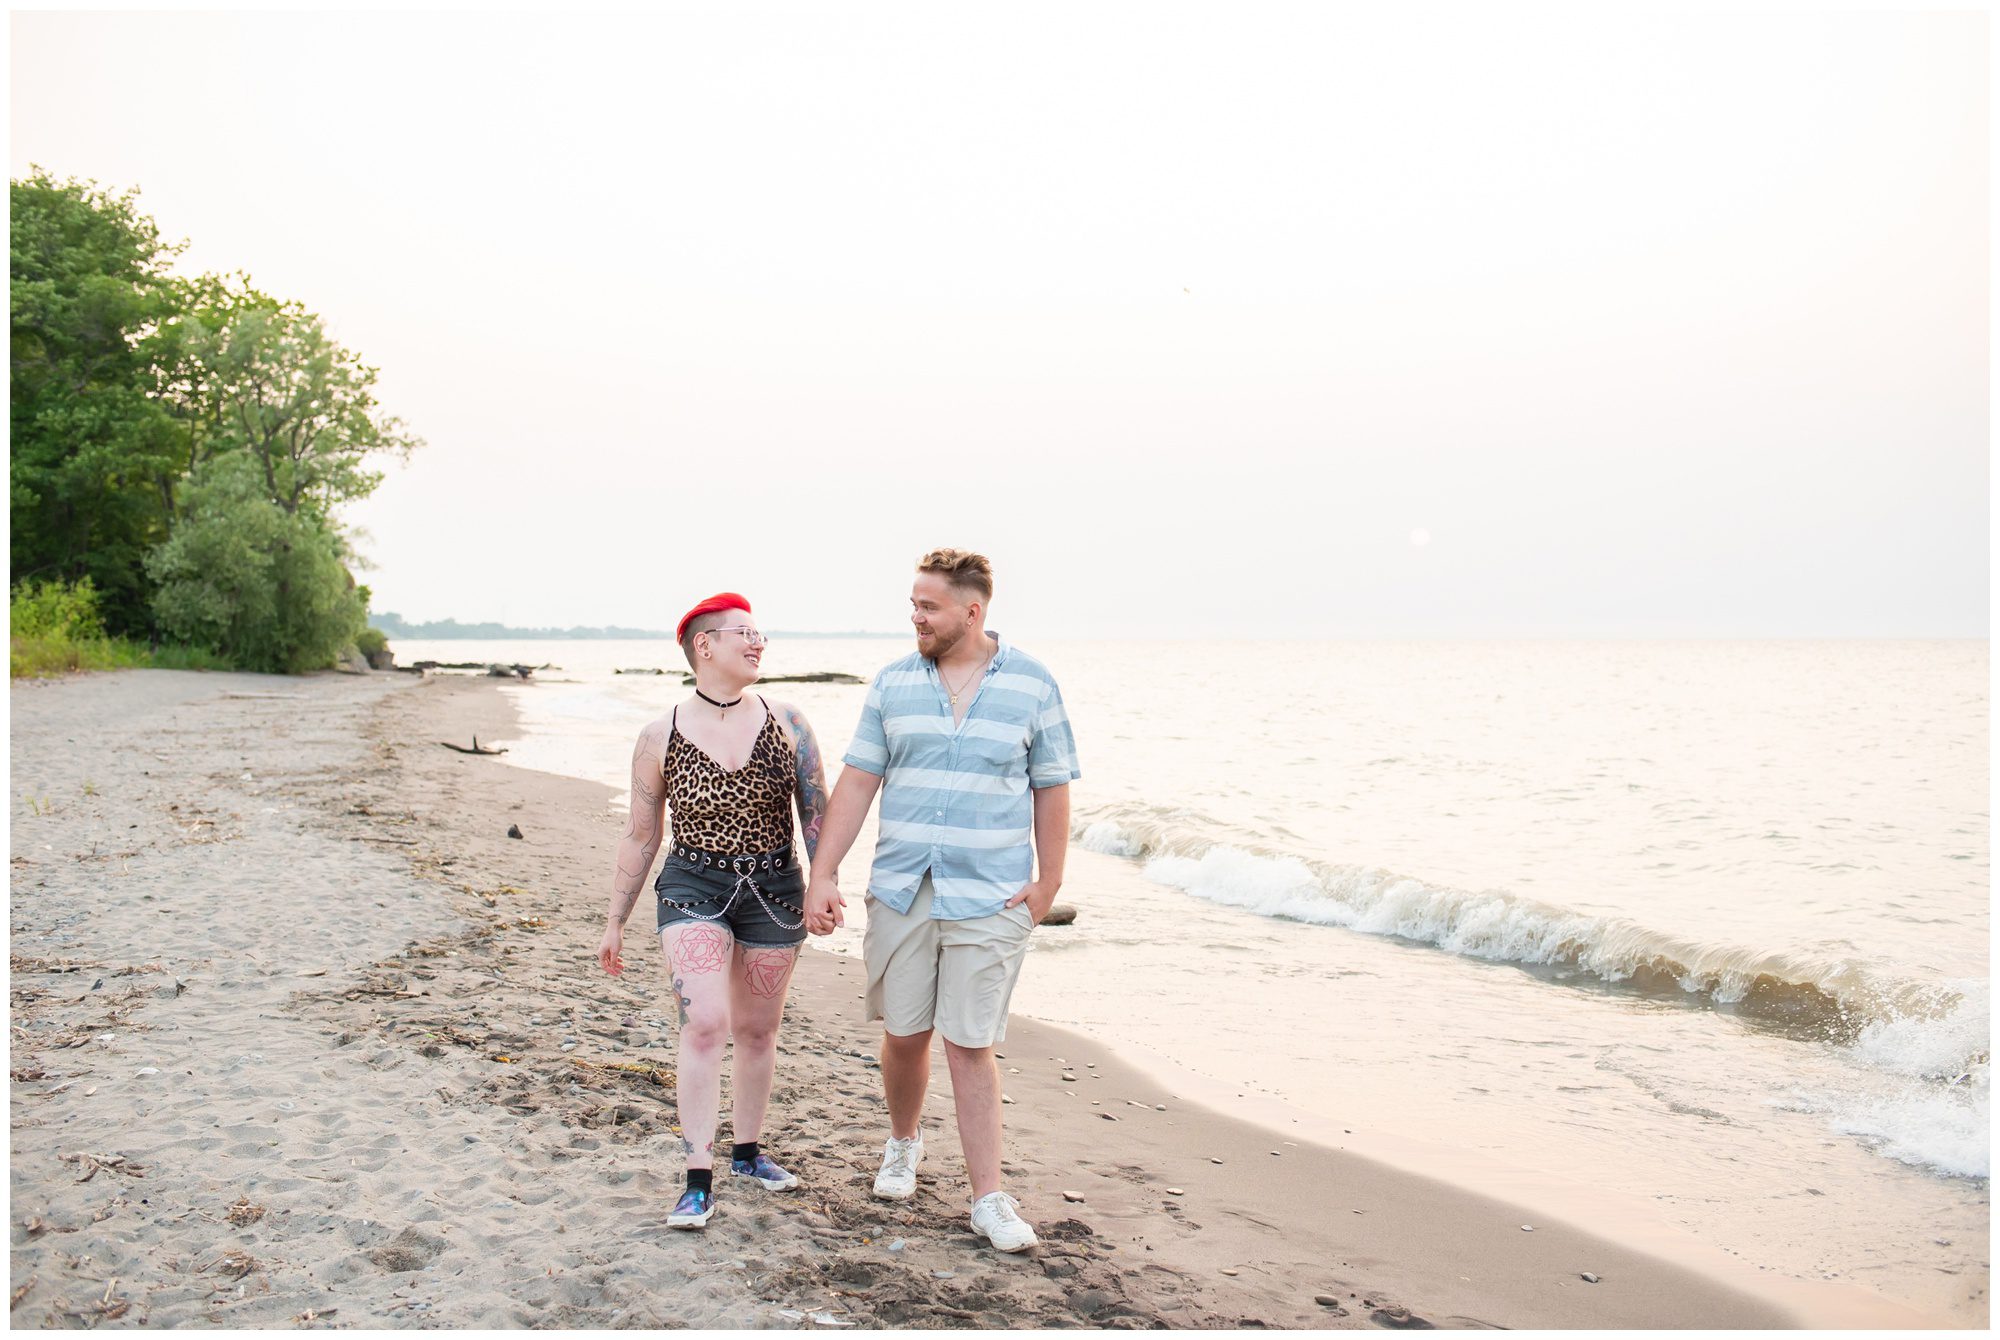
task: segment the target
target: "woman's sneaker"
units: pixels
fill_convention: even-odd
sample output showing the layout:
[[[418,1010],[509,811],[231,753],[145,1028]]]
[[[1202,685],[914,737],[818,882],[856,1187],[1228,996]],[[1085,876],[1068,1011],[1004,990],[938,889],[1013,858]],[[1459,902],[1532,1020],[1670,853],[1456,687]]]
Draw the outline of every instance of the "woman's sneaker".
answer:
[[[922,1134],[920,1130],[915,1136],[904,1140],[891,1136],[886,1144],[880,1170],[874,1182],[873,1193],[875,1197],[887,1199],[905,1199],[913,1195],[916,1184],[916,1169],[923,1156]]]
[[[756,1180],[768,1190],[779,1191],[796,1189],[800,1184],[800,1179],[777,1164],[760,1151],[753,1160],[732,1160],[732,1175]]]
[[[1038,1239],[1032,1227],[1017,1216],[1018,1203],[1006,1193],[995,1191],[979,1199],[972,1207],[971,1222],[973,1228],[984,1235],[994,1247],[1004,1252],[1024,1251],[1038,1244]]]
[[[714,1212],[714,1200],[711,1191],[697,1188],[688,1188],[682,1195],[670,1212],[667,1221],[669,1227],[699,1229],[704,1227]]]

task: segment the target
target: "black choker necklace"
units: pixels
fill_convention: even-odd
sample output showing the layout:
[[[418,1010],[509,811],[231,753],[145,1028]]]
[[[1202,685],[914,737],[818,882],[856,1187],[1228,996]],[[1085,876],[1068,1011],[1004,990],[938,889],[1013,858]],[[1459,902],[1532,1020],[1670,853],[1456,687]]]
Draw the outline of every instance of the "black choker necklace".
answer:
[[[723,710],[739,705],[743,700],[741,695],[735,700],[728,702],[722,702],[710,697],[697,688],[697,696],[706,702]]]

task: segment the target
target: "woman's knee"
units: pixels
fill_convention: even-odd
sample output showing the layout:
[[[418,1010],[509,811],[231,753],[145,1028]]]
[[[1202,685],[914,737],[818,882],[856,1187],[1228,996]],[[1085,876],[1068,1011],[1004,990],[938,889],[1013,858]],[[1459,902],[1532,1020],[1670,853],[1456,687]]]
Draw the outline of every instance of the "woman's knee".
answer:
[[[690,1009],[680,1032],[680,1048],[707,1056],[719,1056],[730,1035],[730,1019],[727,1009]]]
[[[761,1053],[774,1051],[779,1028],[778,1021],[754,1020],[738,1022],[733,1031],[733,1042],[739,1053]]]

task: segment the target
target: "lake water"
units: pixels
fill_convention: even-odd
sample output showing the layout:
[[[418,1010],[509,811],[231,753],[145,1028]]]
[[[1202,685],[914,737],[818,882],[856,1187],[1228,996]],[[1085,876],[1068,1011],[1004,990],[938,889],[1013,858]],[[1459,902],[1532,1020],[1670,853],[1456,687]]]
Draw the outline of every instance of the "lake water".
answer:
[[[1856,1284],[1962,1324],[1984,1324],[1988,1268],[1989,1028],[1988,650],[1981,642],[1052,643],[1029,647],[1061,680],[1082,758],[1065,900],[1083,909],[1075,927],[1038,932],[1014,1007],[1112,1041],[1209,1102],[1346,1147],[1659,1239],[1694,1243],[1772,1277]],[[507,761],[624,786],[633,737],[684,693],[672,642],[397,643],[398,658],[554,663],[530,682],[509,684],[525,730]],[[901,640],[779,638],[765,655],[766,673],[872,672],[911,649]],[[860,687],[783,684],[768,691],[801,706],[836,760],[855,724]],[[824,948],[855,954],[870,827],[844,868],[852,924]]]

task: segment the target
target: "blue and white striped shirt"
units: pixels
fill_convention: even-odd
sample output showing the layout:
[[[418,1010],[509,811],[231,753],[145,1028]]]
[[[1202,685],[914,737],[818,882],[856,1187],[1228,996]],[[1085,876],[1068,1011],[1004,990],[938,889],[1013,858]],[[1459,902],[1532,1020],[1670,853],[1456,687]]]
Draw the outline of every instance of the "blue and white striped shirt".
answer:
[[[962,722],[957,723],[934,662],[917,652],[882,669],[871,683],[844,764],[883,777],[878,843],[867,891],[900,914],[909,911],[926,870],[933,877],[932,919],[961,920],[993,915],[1032,878],[1032,789],[1063,785],[1079,777],[1074,740],[1058,685],[1043,664],[995,635],[998,645]]]

